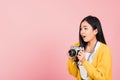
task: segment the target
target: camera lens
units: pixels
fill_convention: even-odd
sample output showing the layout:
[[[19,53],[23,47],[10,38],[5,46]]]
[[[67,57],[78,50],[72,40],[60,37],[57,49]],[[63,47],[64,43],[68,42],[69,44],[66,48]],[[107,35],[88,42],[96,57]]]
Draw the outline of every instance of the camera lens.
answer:
[[[70,49],[72,50],[69,50],[69,55],[72,57],[76,55],[76,51],[74,49]]]

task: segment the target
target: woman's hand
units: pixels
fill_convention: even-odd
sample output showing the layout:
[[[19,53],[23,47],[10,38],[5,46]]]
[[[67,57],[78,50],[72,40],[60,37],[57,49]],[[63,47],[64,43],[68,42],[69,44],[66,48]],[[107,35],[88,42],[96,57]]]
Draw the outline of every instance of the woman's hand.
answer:
[[[68,59],[72,59],[75,60],[75,56],[72,57],[68,54],[70,53],[67,53]]]
[[[85,52],[83,47],[78,53],[77,57],[78,57],[79,60],[82,64],[85,60],[86,62],[86,59],[84,54]]]

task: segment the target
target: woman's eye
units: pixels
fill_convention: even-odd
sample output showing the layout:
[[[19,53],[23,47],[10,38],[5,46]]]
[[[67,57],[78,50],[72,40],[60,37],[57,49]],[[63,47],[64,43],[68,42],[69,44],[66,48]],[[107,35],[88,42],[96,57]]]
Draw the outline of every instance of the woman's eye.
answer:
[[[80,28],[80,32],[82,29],[83,28]]]
[[[89,28],[84,28],[86,30]]]

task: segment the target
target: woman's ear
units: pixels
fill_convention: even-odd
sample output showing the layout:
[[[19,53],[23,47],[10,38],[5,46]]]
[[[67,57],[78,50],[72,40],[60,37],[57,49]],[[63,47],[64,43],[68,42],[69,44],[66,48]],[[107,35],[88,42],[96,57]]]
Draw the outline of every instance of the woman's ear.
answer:
[[[98,32],[98,29],[95,29],[94,32],[95,36]]]

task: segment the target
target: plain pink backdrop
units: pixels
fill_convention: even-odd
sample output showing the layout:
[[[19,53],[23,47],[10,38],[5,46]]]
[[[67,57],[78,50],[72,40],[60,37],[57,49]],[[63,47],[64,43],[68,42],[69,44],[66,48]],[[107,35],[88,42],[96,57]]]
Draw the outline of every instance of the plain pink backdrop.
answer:
[[[120,15],[120,1],[118,0],[0,0],[0,80],[75,80],[72,76],[68,74],[67,69],[67,56],[66,54],[70,46],[74,43],[78,41],[78,34],[80,21],[86,16],[88,15],[92,15],[97,16],[100,20],[102,24],[103,29],[106,40],[111,49],[112,53],[113,63],[113,80],[120,80],[119,72],[120,70],[120,63],[119,65],[120,58],[119,45],[120,37],[119,39],[120,30],[119,32],[120,22],[119,23]]]

